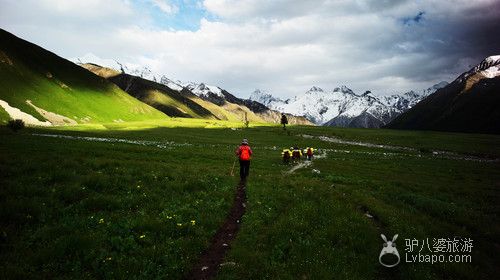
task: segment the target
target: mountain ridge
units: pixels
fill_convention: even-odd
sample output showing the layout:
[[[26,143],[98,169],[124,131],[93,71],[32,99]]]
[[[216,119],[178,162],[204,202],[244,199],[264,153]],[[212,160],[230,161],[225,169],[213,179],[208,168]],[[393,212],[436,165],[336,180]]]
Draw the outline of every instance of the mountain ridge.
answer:
[[[345,85],[342,85],[331,90],[325,90],[317,86],[313,86],[303,94],[284,100],[273,96],[267,92],[257,89],[251,93],[249,99],[259,102],[270,108],[296,115],[301,115],[318,125],[350,127],[379,127],[387,124],[398,115],[407,110],[424,98],[439,88],[448,84],[445,82],[441,82],[419,92],[411,91],[405,93],[379,97],[374,95],[371,91],[366,91],[362,94],[357,94]]]
[[[203,83],[183,83],[179,81],[176,82],[164,76],[158,79],[151,75],[152,72],[144,68],[140,72],[142,76],[135,76],[124,72],[126,71],[123,66],[120,71],[107,67],[100,66],[94,63],[85,63],[79,65],[96,74],[105,77],[112,82],[116,84],[123,90],[135,97],[172,117],[177,117],[214,118],[222,120],[233,120],[257,122],[266,122],[279,123],[281,118],[280,112],[272,110],[260,103],[250,100],[242,99],[217,86],[210,85]],[[290,125],[291,124],[313,125],[305,118],[288,115]],[[178,102],[167,101],[175,98]],[[203,112],[202,115],[195,112]],[[149,79],[144,78],[146,75]]]
[[[481,63],[459,76],[450,84],[432,94],[414,107],[394,119],[391,123],[386,128],[403,129],[430,130],[462,132],[485,133],[491,133],[500,134],[500,55],[486,57]]]

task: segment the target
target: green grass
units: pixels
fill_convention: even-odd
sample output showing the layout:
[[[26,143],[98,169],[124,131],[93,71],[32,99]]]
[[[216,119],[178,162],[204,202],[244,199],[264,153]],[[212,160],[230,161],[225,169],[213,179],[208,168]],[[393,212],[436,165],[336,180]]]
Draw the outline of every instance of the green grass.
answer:
[[[71,278],[124,278],[128,275],[149,278],[178,278],[199,254],[224,218],[232,200],[233,179],[226,177],[227,169],[217,163],[217,153],[213,151],[198,160],[190,149],[180,147],[174,151],[167,149],[162,150],[152,147],[84,142],[73,142],[67,145],[64,140],[11,134],[2,136],[2,187],[1,191],[2,235],[2,251],[1,258],[3,278],[40,276],[44,278],[51,278],[56,275]],[[11,160],[17,157],[29,158],[38,164],[26,164],[22,161]],[[195,159],[191,161],[195,168],[185,165],[187,156]]]
[[[70,133],[73,131],[80,131],[84,133],[99,133],[103,135],[113,135],[125,137],[140,137],[144,130],[148,130],[148,137],[155,135],[162,139],[163,131],[157,134],[157,130],[151,130],[151,129],[174,128],[196,128],[221,129],[221,128],[238,130],[245,127],[244,123],[240,121],[228,121],[212,120],[188,118],[172,118],[167,120],[153,120],[117,123],[80,124],[76,126],[62,126],[47,128],[47,131],[67,131]],[[276,125],[267,123],[257,123],[251,122],[248,127],[272,127]],[[130,133],[123,134],[122,131],[129,131]]]
[[[0,124],[6,124],[10,118],[8,114],[3,108],[4,107],[0,107]]]
[[[328,135],[376,143],[449,150],[462,154],[468,153],[467,144],[477,153],[497,156],[496,136],[381,130],[291,127],[285,132],[277,126],[258,126],[248,129],[230,129],[235,123],[174,118],[163,123],[146,122],[78,126],[73,128],[27,129],[14,133],[0,128],[0,223],[1,229],[0,272],[2,278],[107,278],[174,279],[185,275],[224,219],[231,205],[237,179],[228,175],[233,161],[232,151],[243,137],[248,138],[255,154],[247,187],[247,206],[240,231],[219,274],[218,279],[444,279],[492,279],[498,272],[498,252],[496,242],[500,236],[499,211],[500,163],[445,159],[424,151],[395,151],[337,144],[302,138],[300,134]],[[444,264],[400,263],[395,269],[384,269],[377,261],[382,245],[380,232],[390,236],[399,233],[398,249],[404,259],[405,238],[451,238],[457,236],[473,238],[472,263]],[[279,157],[280,149],[291,145],[310,146],[327,151],[327,157],[315,160],[311,166],[290,174],[284,173],[291,167],[282,165]],[[165,149],[150,145],[98,142],[34,136],[30,133],[43,133],[169,142],[188,145],[166,145]],[[364,215],[365,210],[377,217],[370,219]]]

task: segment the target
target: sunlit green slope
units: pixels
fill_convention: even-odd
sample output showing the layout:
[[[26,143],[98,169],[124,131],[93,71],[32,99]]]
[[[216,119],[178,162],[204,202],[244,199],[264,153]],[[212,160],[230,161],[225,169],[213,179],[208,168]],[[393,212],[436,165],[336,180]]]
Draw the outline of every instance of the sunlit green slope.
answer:
[[[11,106],[31,115],[42,121],[46,121],[48,115],[48,120],[54,123],[50,116],[55,116],[64,123],[88,123],[134,121],[168,118],[165,114],[134,98],[103,78],[97,76],[71,62],[60,57],[38,46],[23,40],[5,31],[0,29],[0,100],[7,102]],[[9,116],[2,107],[0,113],[0,122],[5,123]],[[42,116],[44,111],[48,113]]]

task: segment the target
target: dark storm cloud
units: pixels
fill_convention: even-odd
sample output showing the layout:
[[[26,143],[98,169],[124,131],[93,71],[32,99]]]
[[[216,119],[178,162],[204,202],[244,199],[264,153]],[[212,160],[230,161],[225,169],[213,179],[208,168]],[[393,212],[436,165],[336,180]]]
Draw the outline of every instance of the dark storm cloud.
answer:
[[[405,23],[402,42],[413,46],[412,50],[407,50],[408,53],[422,53],[427,59],[421,61],[414,67],[401,69],[396,66],[395,70],[400,71],[401,75],[423,81],[432,79],[437,76],[451,78],[467,70],[488,56],[500,53],[500,37],[496,35],[500,29],[500,1],[488,5],[466,8],[449,16],[443,13],[421,13],[410,20],[412,24]]]

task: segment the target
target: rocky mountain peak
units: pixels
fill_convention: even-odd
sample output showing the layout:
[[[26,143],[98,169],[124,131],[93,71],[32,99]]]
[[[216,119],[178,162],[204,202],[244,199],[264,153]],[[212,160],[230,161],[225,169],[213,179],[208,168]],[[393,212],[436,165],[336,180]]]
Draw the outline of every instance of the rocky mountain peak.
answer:
[[[487,70],[488,68],[500,65],[500,55],[493,55],[495,56],[490,56],[486,58],[477,66],[478,68],[478,70]]]
[[[339,92],[355,95],[355,94],[351,89],[344,85],[342,85],[342,86],[334,88],[333,91],[334,92]]]
[[[477,65],[467,72],[464,73],[457,78],[457,82],[462,82],[467,79],[467,78],[476,74],[479,74],[487,78],[492,78],[500,76],[500,55],[493,55],[486,58]]]
[[[314,86],[308,91],[311,92],[324,92],[322,88],[315,86]]]

